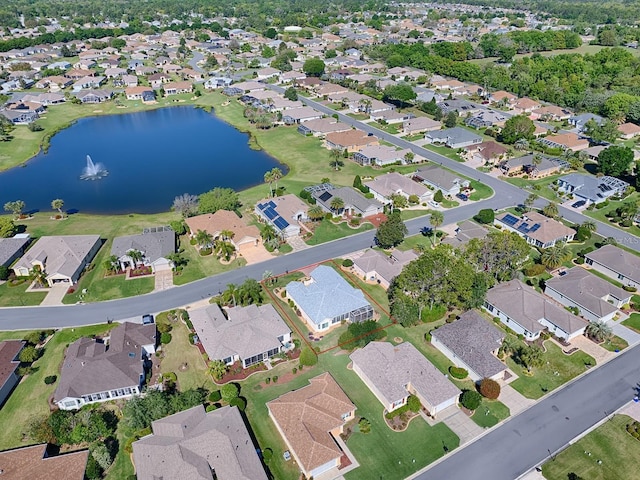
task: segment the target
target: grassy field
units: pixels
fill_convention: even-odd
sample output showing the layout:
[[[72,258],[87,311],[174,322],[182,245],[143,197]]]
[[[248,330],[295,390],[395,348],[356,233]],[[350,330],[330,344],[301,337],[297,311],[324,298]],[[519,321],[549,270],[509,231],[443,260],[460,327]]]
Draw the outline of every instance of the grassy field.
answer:
[[[558,202],[560,200],[556,193],[548,186],[554,182],[554,181],[562,175],[553,175],[537,180],[524,179],[520,177],[508,177],[504,176],[499,178],[521,188],[526,189],[536,194],[540,197],[551,201]]]
[[[241,257],[236,258],[228,264],[221,263],[213,254],[206,256],[201,256],[196,248],[189,244],[188,236],[180,236],[180,244],[183,251],[182,256],[186,259],[188,263],[180,273],[174,276],[174,285],[181,285],[203,278],[237,268],[246,265],[246,260]]]
[[[48,292],[26,292],[26,290],[30,284],[29,280],[19,285],[12,286],[8,283],[0,284],[0,307],[19,306],[28,306],[39,305],[46,296]]]
[[[481,406],[477,409],[471,418],[478,425],[485,428],[490,428],[502,421],[510,416],[510,411],[508,407],[499,401],[483,398]]]
[[[46,376],[55,375],[59,376],[59,371],[63,358],[65,348],[71,343],[81,337],[104,333],[118,324],[107,325],[103,324],[93,326],[63,330],[56,332],[46,345],[43,356],[34,363],[35,372],[23,378],[0,410],[0,425],[2,425],[2,435],[0,435],[0,450],[24,446],[33,443],[26,435],[28,425],[32,419],[48,415],[50,411],[48,404],[49,397],[53,394],[58,382],[48,386],[43,382]],[[2,332],[0,339],[21,339],[28,332]]]
[[[635,193],[620,201],[609,201],[609,206],[600,209],[588,210],[584,210],[583,214],[595,219],[636,236],[640,236],[640,228],[635,223],[630,227],[625,228],[620,226],[616,223],[610,222],[608,218],[604,214],[614,211],[624,203],[631,200],[640,201],[640,193]]]
[[[627,327],[630,328],[635,331],[640,333],[640,313],[632,313],[629,317],[629,318],[623,321],[622,324]]]
[[[546,341],[544,345],[547,351],[543,356],[543,365],[539,367],[534,367],[530,375],[522,366],[515,363],[511,358],[507,358],[507,366],[520,377],[509,385],[529,399],[537,399],[584,372],[587,365],[595,366],[596,362],[592,357],[581,351],[577,351],[570,355],[566,355],[562,352],[561,348],[551,341]]]
[[[574,473],[583,479],[594,480],[615,480],[636,478],[637,468],[640,463],[640,442],[626,432],[625,426],[633,420],[625,415],[617,415],[560,453],[556,455],[554,461],[549,461],[542,466],[542,473],[547,480],[566,480],[569,473]]]
[[[314,230],[314,234],[306,243],[309,245],[316,245],[348,236],[357,233],[373,229],[373,225],[369,223],[364,223],[358,228],[353,228],[349,226],[347,222],[336,224],[324,218]]]

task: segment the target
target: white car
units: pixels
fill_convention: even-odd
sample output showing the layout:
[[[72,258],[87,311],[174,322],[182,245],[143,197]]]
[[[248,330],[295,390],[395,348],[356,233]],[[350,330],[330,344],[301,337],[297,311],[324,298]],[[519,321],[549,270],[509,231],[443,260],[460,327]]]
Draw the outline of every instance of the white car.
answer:
[[[434,207],[434,208],[438,208],[440,205],[440,204],[432,200],[430,200],[429,202],[428,200],[428,205]]]

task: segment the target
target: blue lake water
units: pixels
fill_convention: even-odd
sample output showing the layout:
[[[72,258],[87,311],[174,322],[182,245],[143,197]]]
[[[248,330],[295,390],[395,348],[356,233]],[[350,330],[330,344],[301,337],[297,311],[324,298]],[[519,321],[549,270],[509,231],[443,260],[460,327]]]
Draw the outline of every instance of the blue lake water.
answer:
[[[11,200],[24,200],[27,210],[51,211],[51,201],[56,198],[64,199],[64,208],[89,213],[112,214],[135,213],[155,213],[169,210],[176,196],[184,193],[199,194],[218,186],[240,190],[262,183],[265,172],[277,166],[286,174],[287,168],[262,151],[253,150],[248,147],[249,137],[202,109],[186,106],[166,108],[136,113],[84,118],[53,137],[48,152],[37,155],[23,166],[0,173],[0,206]],[[79,179],[87,163],[86,155],[91,155],[93,162],[103,164],[110,174],[104,178],[94,181]]]

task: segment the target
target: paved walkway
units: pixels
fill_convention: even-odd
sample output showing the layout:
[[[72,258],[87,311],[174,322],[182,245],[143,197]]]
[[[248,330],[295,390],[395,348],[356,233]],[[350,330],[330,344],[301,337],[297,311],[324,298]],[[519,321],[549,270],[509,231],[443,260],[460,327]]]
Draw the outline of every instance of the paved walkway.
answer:
[[[66,293],[69,287],[69,283],[58,283],[49,289],[48,293],[40,305],[42,306],[63,305],[62,300]]]
[[[535,400],[526,398],[512,387],[509,385],[502,385],[498,400],[504,404],[509,408],[511,417],[524,410],[533,404]]]
[[[173,274],[172,270],[165,270],[161,271],[157,271],[154,275],[155,282],[155,286],[154,291],[161,291],[166,290],[174,286],[173,281]]]
[[[460,439],[460,443],[461,445],[470,441],[483,433],[484,429],[476,424],[473,420],[464,413],[456,406],[452,406],[447,408],[438,414],[435,420],[437,422],[444,422]],[[432,419],[428,422],[432,424]]]
[[[310,246],[305,243],[303,239],[299,236],[293,236],[288,238],[287,237],[287,242],[292,248],[294,253],[295,252],[303,250],[310,248]]]
[[[624,414],[629,416],[637,421],[640,421],[640,402],[637,403],[632,401],[625,406],[616,413]]]
[[[570,343],[572,347],[577,347],[584,352],[590,355],[596,360],[596,364],[601,364],[613,358],[616,354],[605,349],[584,336],[580,335],[572,339]]]

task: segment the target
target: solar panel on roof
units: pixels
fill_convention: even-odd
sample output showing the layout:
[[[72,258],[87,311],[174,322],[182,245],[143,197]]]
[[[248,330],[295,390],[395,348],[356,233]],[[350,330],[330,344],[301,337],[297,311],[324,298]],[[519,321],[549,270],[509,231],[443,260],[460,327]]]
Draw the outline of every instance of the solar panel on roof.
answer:
[[[508,214],[503,217],[502,222],[510,226],[512,226],[516,224],[519,220],[518,218],[510,214]]]
[[[270,221],[278,217],[278,213],[275,211],[270,207],[264,210],[264,213]]]
[[[276,208],[276,204],[272,201],[269,201],[268,205],[272,208],[274,209]]]
[[[289,224],[283,217],[279,217],[274,220],[274,222],[275,226],[281,230],[289,226]]]
[[[530,232],[534,232],[539,229],[541,225],[537,223],[535,224],[531,227]]]
[[[262,211],[263,210],[266,208],[266,204],[258,203],[258,209]]]
[[[319,196],[319,199],[324,202],[325,202],[331,198],[332,196],[332,194],[328,192],[325,192]]]

